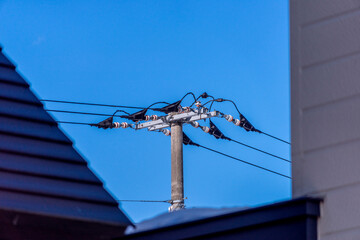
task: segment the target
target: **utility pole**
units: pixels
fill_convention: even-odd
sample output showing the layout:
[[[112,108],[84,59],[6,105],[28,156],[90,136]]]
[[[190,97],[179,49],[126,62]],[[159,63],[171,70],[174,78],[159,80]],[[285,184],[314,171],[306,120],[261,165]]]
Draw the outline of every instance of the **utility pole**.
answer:
[[[183,138],[182,123],[178,122],[173,122],[175,123],[171,123],[171,205],[169,209],[170,212],[179,210],[184,208],[184,194],[183,171]]]
[[[171,137],[171,205],[169,208],[169,212],[180,210],[185,208],[184,201],[183,169],[183,133],[182,129],[184,124],[193,124],[200,120],[215,117],[219,117],[220,112],[215,111],[209,112],[205,107],[200,109],[193,109],[183,112],[178,113],[172,112],[167,115],[159,117],[153,117],[152,121],[147,121],[133,125],[134,130],[147,129],[150,131],[157,131],[162,132],[166,135]],[[194,125],[198,127],[198,122]],[[167,129],[164,128],[171,128],[171,131]],[[118,123],[119,127],[122,124]],[[208,131],[210,129],[206,127]]]

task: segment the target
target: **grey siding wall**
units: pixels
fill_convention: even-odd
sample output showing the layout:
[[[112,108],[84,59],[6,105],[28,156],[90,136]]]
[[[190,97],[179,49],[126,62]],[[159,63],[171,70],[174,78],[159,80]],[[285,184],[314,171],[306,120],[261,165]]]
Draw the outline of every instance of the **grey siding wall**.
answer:
[[[322,216],[319,222],[319,240],[338,240],[360,239],[360,0],[290,0],[291,56],[291,102],[293,179],[293,197],[308,195],[325,197],[325,201],[322,207]]]

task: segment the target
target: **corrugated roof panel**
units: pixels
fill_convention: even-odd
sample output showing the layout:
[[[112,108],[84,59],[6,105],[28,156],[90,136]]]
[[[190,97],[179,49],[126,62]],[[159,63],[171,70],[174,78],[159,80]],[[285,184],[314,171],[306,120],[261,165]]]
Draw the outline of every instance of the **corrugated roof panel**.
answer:
[[[41,122],[51,123],[52,124],[56,125],[56,123],[50,116],[42,107],[11,101],[0,99],[0,115],[10,116],[25,119]]]
[[[37,214],[41,214],[82,220],[88,221],[108,223],[121,226],[131,225],[131,223],[125,215],[121,211],[117,211],[113,206],[94,204],[84,202],[53,198],[12,192],[9,192],[0,190],[0,209],[12,209],[15,211],[19,211]]]
[[[6,99],[19,101],[23,102],[37,105],[41,106],[42,104],[41,103],[30,90],[28,87],[17,85],[12,85],[7,83],[1,82],[0,83],[0,98],[4,98]]]
[[[117,202],[105,191],[104,191],[102,186],[83,183],[78,183],[74,182],[57,180],[40,177],[30,176],[0,171],[0,189],[2,189],[27,193],[30,194],[52,196],[60,198],[83,201],[88,202],[96,202],[104,204],[109,205],[117,206]]]
[[[22,173],[28,175],[45,176],[49,178],[62,179],[69,181],[80,182],[89,182],[87,183],[102,185],[102,183],[87,167],[87,163],[80,164],[76,164],[68,162],[62,162],[51,160],[45,159],[41,159],[34,157],[23,156],[14,154],[4,153],[0,153],[0,170],[5,171],[15,172]]]
[[[9,61],[7,57],[1,52],[1,48],[0,50],[0,65],[7,66],[5,67],[15,68],[15,65]]]
[[[1,66],[0,64],[0,81],[2,82],[6,82],[12,84],[18,85],[29,86],[26,82],[14,69],[7,67]]]
[[[4,55],[0,53],[0,210],[12,212],[16,211],[46,216],[64,218],[60,221],[68,219],[74,219],[113,226],[125,226],[131,223],[118,207],[118,203],[103,187],[102,183],[87,166],[87,162],[82,157],[72,146],[72,142],[61,132],[52,116],[45,111],[41,103],[31,91],[26,82],[7,62]],[[0,230],[0,238],[3,236]]]
[[[72,144],[72,143],[57,126],[41,123],[35,122],[31,122],[14,118],[8,117],[0,116],[0,133],[8,133],[14,135],[24,136],[28,137],[44,139],[45,140],[63,142],[63,143]]]
[[[65,145],[60,143],[56,143],[33,139],[7,135],[0,133],[0,151],[7,152],[15,152],[19,154],[23,154],[27,155],[43,157],[44,158],[64,160],[71,161],[82,162],[86,161],[75,151],[71,145]]]

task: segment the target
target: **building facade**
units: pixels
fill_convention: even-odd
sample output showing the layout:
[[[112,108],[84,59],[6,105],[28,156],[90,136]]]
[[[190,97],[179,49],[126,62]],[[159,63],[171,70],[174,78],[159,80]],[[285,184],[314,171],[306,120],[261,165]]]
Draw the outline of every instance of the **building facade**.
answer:
[[[360,0],[290,0],[291,79],[291,122],[293,175],[293,198],[307,195],[319,197],[324,199],[321,209],[321,216],[318,222],[318,240],[340,240],[360,239],[360,212],[358,208],[360,201],[360,98]]]

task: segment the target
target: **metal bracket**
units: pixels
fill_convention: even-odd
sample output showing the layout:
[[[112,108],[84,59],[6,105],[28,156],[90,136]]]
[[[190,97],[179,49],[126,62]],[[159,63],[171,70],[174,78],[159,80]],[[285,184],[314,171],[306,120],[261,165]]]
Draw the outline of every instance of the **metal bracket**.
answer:
[[[195,110],[190,112],[185,113],[171,114],[164,116],[157,120],[141,123],[135,125],[135,130],[146,128],[150,131],[158,130],[164,128],[170,127],[170,124],[176,122],[189,123],[193,121],[196,121],[213,117],[218,117],[220,113],[217,111],[208,112],[199,110]]]

